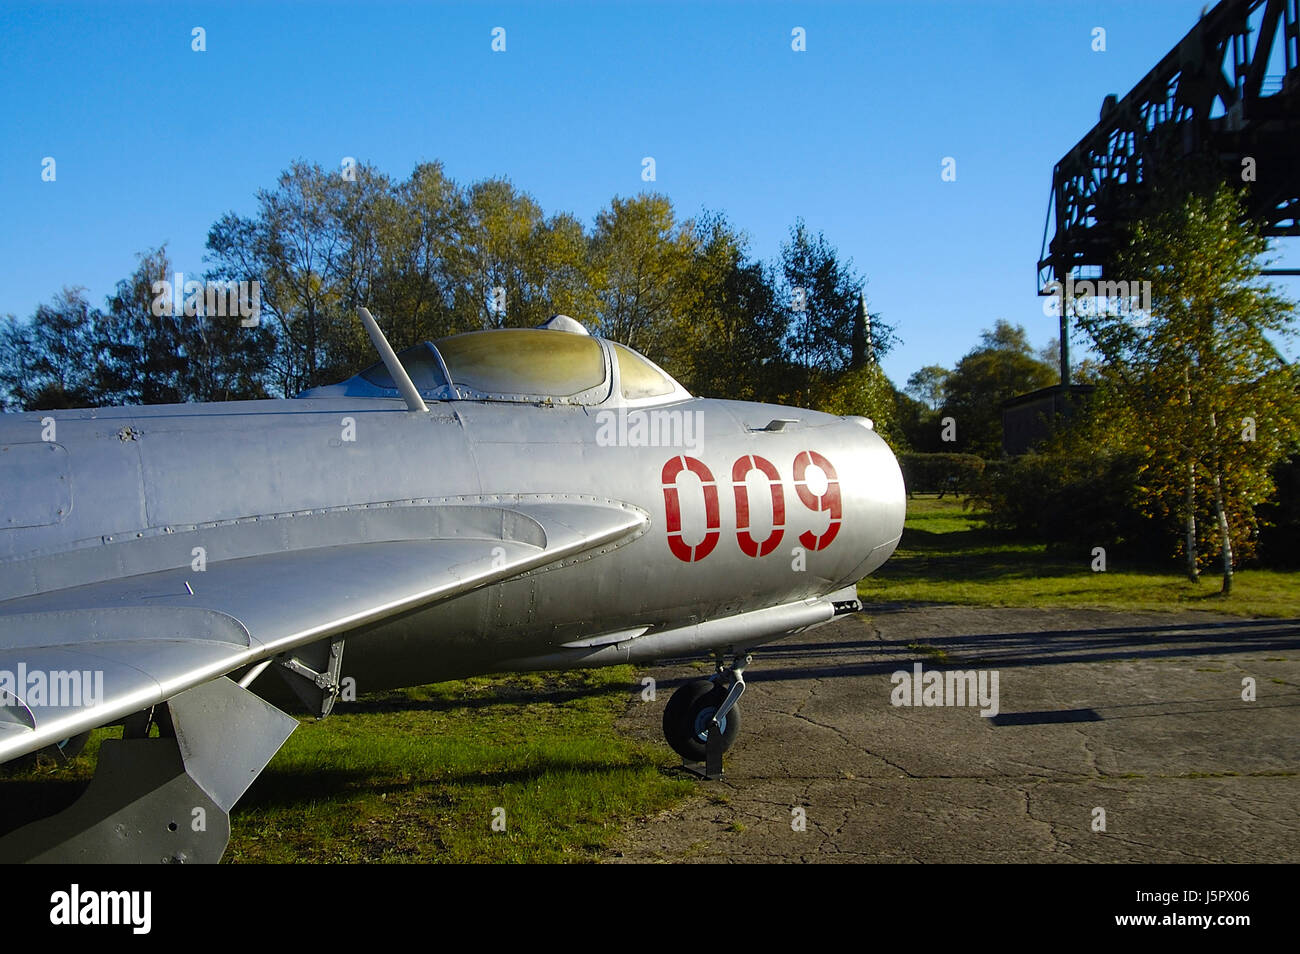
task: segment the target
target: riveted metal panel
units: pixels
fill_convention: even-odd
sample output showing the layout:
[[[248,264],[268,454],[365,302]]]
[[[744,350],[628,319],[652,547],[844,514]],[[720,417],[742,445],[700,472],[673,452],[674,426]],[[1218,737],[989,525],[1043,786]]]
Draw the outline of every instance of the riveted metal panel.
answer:
[[[61,523],[67,516],[72,508],[72,490],[67,451],[61,444],[41,441],[0,445],[0,529],[45,526]]]

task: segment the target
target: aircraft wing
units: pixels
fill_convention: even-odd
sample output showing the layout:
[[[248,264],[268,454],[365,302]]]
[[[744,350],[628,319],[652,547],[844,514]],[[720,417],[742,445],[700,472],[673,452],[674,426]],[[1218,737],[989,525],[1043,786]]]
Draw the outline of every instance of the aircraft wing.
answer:
[[[229,672],[305,644],[536,569],[640,532],[649,522],[644,512],[620,504],[502,498],[499,505],[455,504],[385,509],[364,525],[367,539],[335,545],[315,545],[208,563],[201,573],[185,567],[118,578],[0,601],[0,762],[139,711]],[[46,685],[39,699],[32,673],[41,673],[49,684],[70,673],[103,673],[86,679],[72,677],[83,697],[74,698],[69,686]]]

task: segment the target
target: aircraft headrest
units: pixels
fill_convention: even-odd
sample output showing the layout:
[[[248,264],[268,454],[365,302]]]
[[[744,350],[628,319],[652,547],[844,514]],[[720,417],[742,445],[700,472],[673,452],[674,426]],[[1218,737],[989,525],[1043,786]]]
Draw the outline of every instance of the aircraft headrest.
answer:
[[[581,323],[570,317],[562,314],[556,314],[538,326],[539,329],[553,330],[585,335],[590,334]]]

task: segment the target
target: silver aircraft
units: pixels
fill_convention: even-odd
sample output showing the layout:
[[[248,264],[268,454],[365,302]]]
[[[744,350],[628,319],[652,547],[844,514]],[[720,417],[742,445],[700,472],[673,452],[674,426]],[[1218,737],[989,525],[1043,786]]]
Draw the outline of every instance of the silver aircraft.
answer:
[[[368,311],[359,314],[382,360],[351,379],[282,400],[21,413],[0,417],[0,762],[51,748],[70,754],[95,727],[122,724],[122,738],[104,741],[91,787],[72,807],[0,837],[0,861],[217,861],[228,843],[230,810],[298,723],[266,700],[288,688],[320,718],[343,696],[480,674],[600,666],[712,654],[717,674],[679,687],[664,708],[666,741],[689,762],[720,754],[736,737],[748,649],[859,609],[855,584],[894,552],[904,520],[904,486],[896,460],[869,420],[778,406],[696,398],[648,359],[559,315],[538,328],[469,332],[394,353]]]

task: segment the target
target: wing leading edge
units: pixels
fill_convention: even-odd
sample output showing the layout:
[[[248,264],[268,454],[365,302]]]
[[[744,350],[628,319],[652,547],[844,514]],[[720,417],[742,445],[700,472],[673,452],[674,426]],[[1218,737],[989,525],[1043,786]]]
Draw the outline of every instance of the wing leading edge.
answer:
[[[188,566],[82,585],[0,602],[0,755],[1,762],[121,718],[252,663],[389,616],[441,601],[639,534],[648,526],[648,515],[632,506],[613,502],[505,498],[495,503],[395,507],[374,512],[357,539],[345,544],[303,547],[209,562],[201,573]]]

